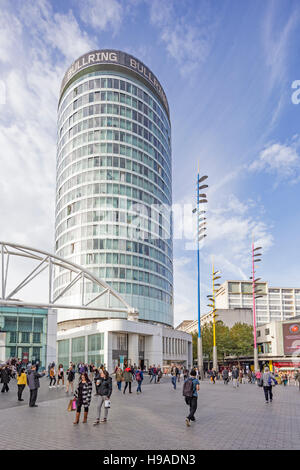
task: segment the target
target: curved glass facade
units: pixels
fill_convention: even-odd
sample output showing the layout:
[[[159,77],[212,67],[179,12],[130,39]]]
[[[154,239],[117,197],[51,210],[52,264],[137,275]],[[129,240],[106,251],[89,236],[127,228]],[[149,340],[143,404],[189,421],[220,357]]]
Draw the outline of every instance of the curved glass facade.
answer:
[[[88,67],[64,87],[58,109],[56,226],[55,238],[57,255],[83,266],[110,284],[130,305],[139,310],[139,319],[173,325],[173,308],[172,221],[171,215],[172,193],[171,131],[167,108],[157,93],[136,76],[120,66],[118,71],[106,65],[102,71],[99,65],[98,70]],[[55,281],[56,292],[60,292],[69,282],[66,274],[57,274]]]

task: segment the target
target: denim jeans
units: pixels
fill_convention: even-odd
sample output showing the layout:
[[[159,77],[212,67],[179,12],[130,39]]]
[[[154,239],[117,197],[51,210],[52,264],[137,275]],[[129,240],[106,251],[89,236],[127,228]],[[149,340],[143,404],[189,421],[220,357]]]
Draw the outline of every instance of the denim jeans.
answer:
[[[138,386],[137,387],[137,392],[142,392],[141,389],[141,387],[142,381],[137,381]]]
[[[122,386],[122,381],[118,381],[117,384],[119,390],[121,390]]]
[[[175,390],[176,388],[176,376],[172,376],[172,383]]]

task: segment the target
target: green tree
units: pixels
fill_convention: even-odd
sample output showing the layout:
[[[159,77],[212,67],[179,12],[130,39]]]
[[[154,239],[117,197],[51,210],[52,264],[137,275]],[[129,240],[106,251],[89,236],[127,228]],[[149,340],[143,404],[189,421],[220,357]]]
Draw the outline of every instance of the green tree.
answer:
[[[236,323],[230,330],[231,343],[232,343],[231,355],[234,355],[238,357],[243,356],[253,356],[253,327],[250,325],[242,323]]]
[[[218,359],[220,360],[224,360],[225,356],[248,356],[253,354],[253,328],[249,325],[240,323],[236,323],[231,329],[224,325],[223,321],[216,321],[216,340]],[[212,361],[213,355],[213,323],[211,322],[205,324],[201,329],[202,341],[203,355],[208,357],[209,361]],[[198,335],[196,332],[193,336],[193,359],[197,360],[197,341]]]

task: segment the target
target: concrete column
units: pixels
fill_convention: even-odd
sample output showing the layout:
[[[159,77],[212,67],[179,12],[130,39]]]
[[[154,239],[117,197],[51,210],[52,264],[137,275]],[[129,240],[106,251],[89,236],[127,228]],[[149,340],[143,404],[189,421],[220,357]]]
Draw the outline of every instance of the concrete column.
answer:
[[[47,333],[46,360],[46,364],[42,364],[47,368],[48,363],[57,362],[57,311],[54,309],[50,309],[48,310],[47,321]]]
[[[85,363],[88,363],[88,335],[85,335],[85,354],[84,352],[85,358]]]
[[[202,339],[202,337],[198,337],[197,348],[197,358],[199,374],[202,381],[204,379],[204,375],[203,358]]]
[[[259,367],[258,356],[258,352],[257,348],[254,348],[254,371],[257,372],[260,370]]]
[[[0,362],[3,363],[5,362],[7,358],[6,357],[6,332],[1,332],[0,335]]]
[[[139,355],[138,347],[139,341],[139,335],[136,333],[128,333],[128,358],[132,366],[134,364],[138,365]]]
[[[112,355],[112,333],[108,331],[105,331],[104,334],[104,363],[109,373],[111,373],[113,372]]]
[[[150,336],[145,336],[145,360],[147,360],[149,365],[153,365],[153,364],[162,366],[163,364],[162,341],[162,337],[161,333],[159,334],[158,335],[157,333]]]
[[[215,371],[218,371],[218,367],[217,354],[217,347],[215,346],[213,346],[213,369],[215,369]]]

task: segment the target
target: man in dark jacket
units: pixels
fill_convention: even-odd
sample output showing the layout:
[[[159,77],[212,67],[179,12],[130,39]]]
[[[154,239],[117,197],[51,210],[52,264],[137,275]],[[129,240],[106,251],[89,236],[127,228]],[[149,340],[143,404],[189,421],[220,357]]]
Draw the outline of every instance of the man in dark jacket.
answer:
[[[223,381],[224,379],[224,384],[228,384],[229,380],[228,368],[227,370],[227,368],[224,368],[222,373]]]
[[[7,393],[9,390],[8,383],[10,382],[11,374],[10,368],[8,366],[4,366],[6,367],[2,368],[1,375],[1,383],[3,383],[3,386],[1,391],[3,394],[6,390]]]
[[[45,375],[45,371],[41,374],[36,371],[36,366],[32,365],[31,369],[28,372],[27,379],[27,383],[28,385],[30,390],[30,394],[29,407],[35,407],[39,406],[35,404],[37,397],[38,392],[38,388],[40,387],[39,379],[43,377]]]

